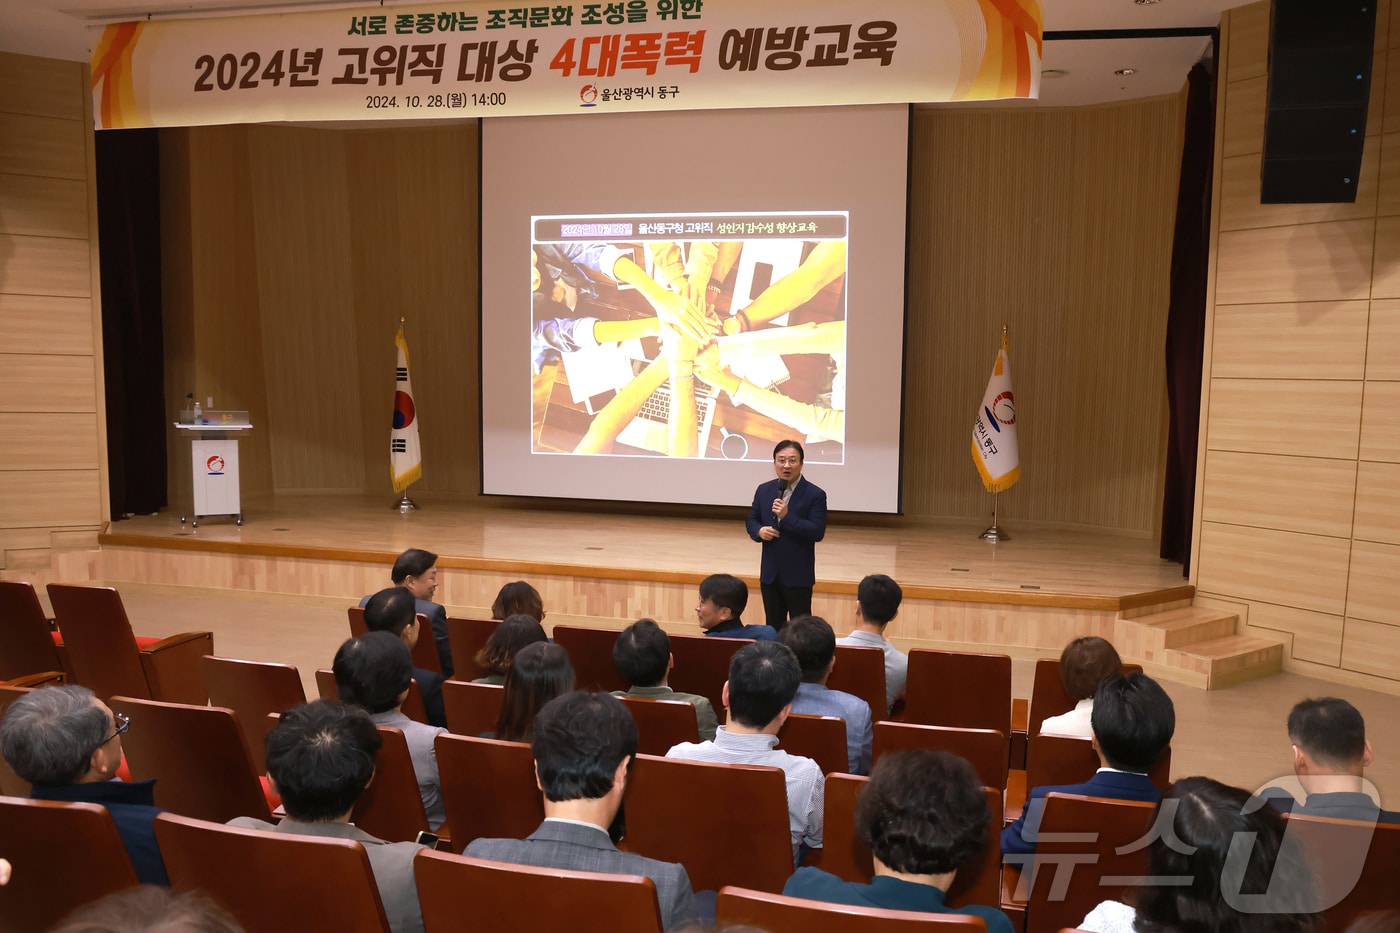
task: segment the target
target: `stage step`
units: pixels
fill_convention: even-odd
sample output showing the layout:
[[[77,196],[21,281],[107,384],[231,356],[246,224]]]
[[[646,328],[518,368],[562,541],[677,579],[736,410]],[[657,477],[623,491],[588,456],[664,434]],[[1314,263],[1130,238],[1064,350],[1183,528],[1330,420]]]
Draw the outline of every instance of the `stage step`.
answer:
[[[1115,623],[1115,644],[1125,659],[1142,662],[1149,673],[1213,689],[1217,689],[1276,673],[1281,670],[1284,647],[1282,640],[1237,633],[1238,619],[1235,614],[1205,607],[1176,607],[1131,619],[1119,618]]]

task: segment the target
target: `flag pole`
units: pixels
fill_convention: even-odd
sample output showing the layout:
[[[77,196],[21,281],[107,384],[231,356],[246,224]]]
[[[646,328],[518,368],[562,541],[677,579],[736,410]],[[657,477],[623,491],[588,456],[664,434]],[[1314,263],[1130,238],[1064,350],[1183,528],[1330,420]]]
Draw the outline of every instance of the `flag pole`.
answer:
[[[420,507],[408,494],[406,486],[399,499],[394,502],[391,508],[400,513],[405,515],[410,513],[419,509]],[[400,331],[407,320],[401,315],[399,319]]]

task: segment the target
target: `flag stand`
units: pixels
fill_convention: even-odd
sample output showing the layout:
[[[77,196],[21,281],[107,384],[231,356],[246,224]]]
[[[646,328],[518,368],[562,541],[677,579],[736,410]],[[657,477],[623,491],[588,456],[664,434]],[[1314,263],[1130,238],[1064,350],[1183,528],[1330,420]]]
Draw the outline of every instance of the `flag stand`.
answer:
[[[992,520],[992,524],[978,536],[980,540],[985,540],[994,544],[1004,541],[1011,541],[1011,535],[998,527],[997,522],[997,509],[999,493],[994,493],[994,499]]]
[[[420,507],[415,501],[410,498],[406,490],[402,494],[401,498],[390,507],[402,514],[407,514],[412,511],[420,509]]]

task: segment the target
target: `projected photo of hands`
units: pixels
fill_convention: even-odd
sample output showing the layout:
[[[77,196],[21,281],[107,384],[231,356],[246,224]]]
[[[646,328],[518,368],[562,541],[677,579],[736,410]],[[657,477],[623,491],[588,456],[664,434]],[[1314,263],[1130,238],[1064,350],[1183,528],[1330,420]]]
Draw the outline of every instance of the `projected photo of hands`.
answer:
[[[771,460],[772,445],[785,437],[803,440],[808,464],[841,464],[845,462],[847,212],[772,213],[532,217],[530,345],[533,410],[532,454]]]

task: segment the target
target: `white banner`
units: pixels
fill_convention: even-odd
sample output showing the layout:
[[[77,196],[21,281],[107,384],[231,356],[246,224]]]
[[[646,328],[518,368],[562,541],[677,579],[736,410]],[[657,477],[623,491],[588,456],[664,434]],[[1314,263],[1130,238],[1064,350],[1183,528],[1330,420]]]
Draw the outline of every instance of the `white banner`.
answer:
[[[1001,345],[973,427],[972,455],[987,492],[1006,491],[1019,480],[1019,459],[1016,432],[1015,402],[1012,387],[1006,335],[1003,331]]]

